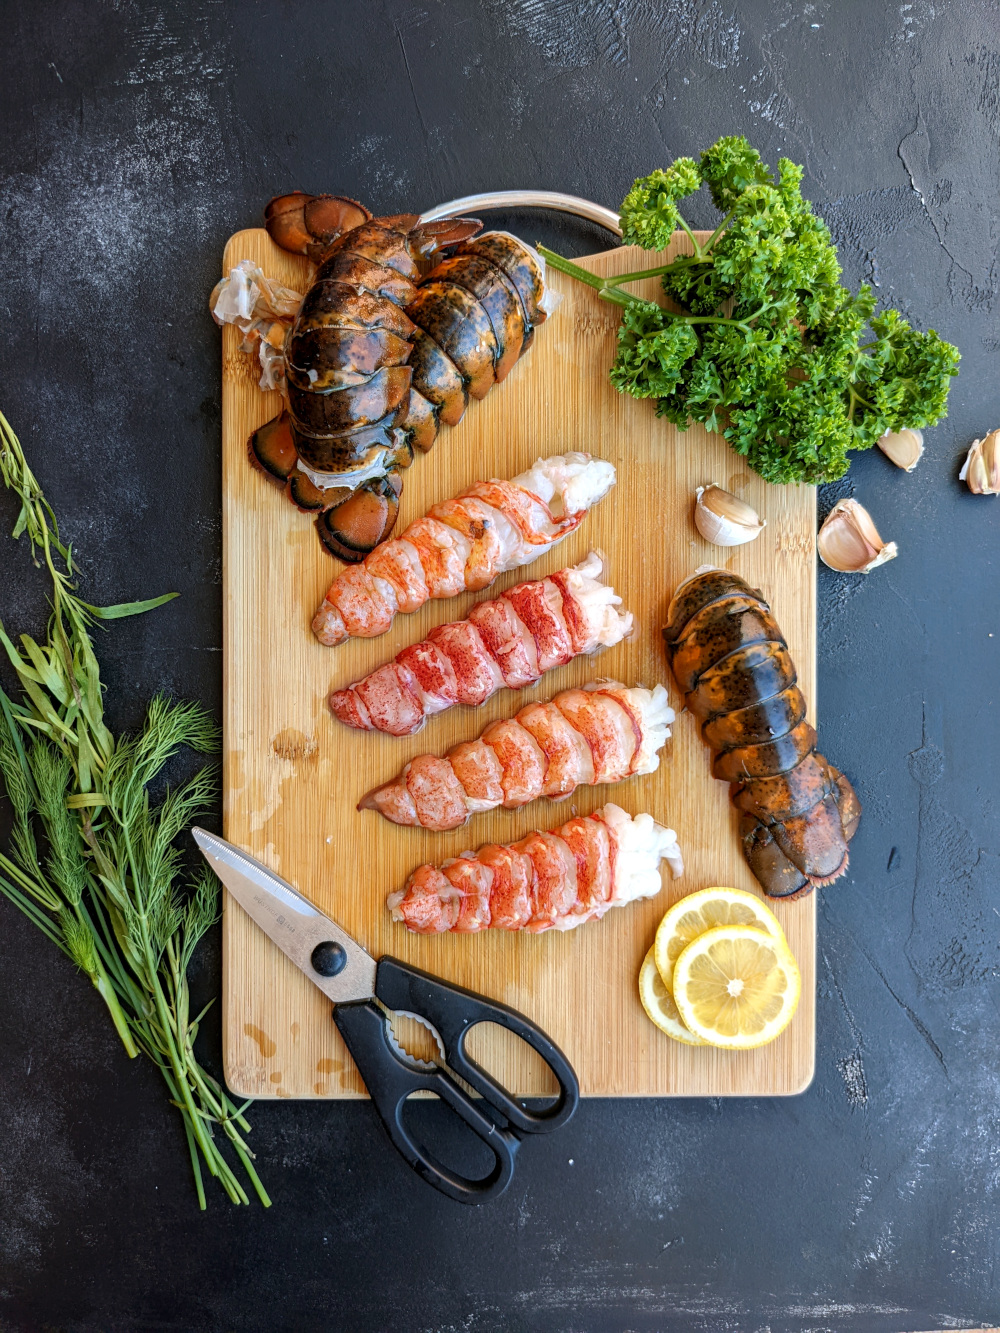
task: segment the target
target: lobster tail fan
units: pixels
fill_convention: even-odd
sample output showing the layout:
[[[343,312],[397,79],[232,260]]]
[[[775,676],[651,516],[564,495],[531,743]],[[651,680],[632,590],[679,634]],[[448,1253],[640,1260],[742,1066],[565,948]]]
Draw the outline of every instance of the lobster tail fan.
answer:
[[[770,829],[752,816],[744,814],[740,822],[740,833],[744,854],[752,872],[760,883],[766,886],[767,896],[794,899],[810,893],[813,887],[809,879],[780,848]]]
[[[398,472],[389,472],[384,476],[370,480],[355,490],[339,504],[324,511],[316,521],[317,532],[324,547],[340,560],[353,564],[361,562],[375,547],[389,536],[396,522],[402,482]]]
[[[300,191],[272,198],[265,211],[265,226],[272,240],[286,251],[318,260],[329,245],[341,235],[369,220],[372,215],[362,204],[348,197],[328,195],[313,196]]]
[[[291,421],[287,410],[283,409],[278,415],[258,428],[250,437],[248,443],[248,455],[253,466],[280,485],[285,485],[298,460],[298,456],[292,435]]]
[[[431,258],[443,250],[475,237],[482,229],[483,223],[480,219],[459,217],[428,222],[414,227],[410,234],[409,247],[411,253],[418,262]]]

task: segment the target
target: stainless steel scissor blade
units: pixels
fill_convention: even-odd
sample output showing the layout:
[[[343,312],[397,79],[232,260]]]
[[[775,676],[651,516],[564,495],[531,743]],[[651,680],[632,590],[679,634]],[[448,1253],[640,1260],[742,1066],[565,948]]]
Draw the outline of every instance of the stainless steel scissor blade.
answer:
[[[241,906],[264,932],[329,999],[337,1004],[370,999],[375,995],[376,961],[346,932],[273,871],[223,839],[197,827],[191,833],[212,869]]]

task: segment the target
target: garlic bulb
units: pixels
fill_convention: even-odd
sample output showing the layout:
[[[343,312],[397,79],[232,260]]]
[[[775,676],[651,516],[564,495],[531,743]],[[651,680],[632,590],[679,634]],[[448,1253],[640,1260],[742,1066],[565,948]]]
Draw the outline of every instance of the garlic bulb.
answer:
[[[817,544],[820,557],[828,567],[841,572],[868,572],[898,555],[896,544],[883,542],[867,510],[853,499],[844,499],[837,503],[826,518],[819,532]]]
[[[1000,429],[991,432],[982,440],[976,439],[971,446],[959,475],[960,480],[965,480],[970,490],[975,494],[1000,495]]]
[[[922,431],[906,428],[897,432],[887,432],[877,442],[878,446],[896,466],[908,472],[913,472],[924,450]]]
[[[766,525],[753,508],[727,491],[712,483],[708,487],[697,487],[694,519],[697,529],[705,539],[714,544],[725,547],[741,545],[754,540]]]

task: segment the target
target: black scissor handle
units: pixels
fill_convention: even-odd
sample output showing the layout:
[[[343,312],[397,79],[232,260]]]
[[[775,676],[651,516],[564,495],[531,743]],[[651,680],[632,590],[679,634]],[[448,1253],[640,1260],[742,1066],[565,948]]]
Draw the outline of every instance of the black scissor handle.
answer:
[[[392,1142],[407,1162],[426,1182],[454,1200],[475,1205],[502,1193],[511,1181],[519,1140],[516,1135],[494,1123],[443,1069],[423,1069],[396,1052],[388,1038],[386,1014],[372,1001],[338,1004],[333,1011],[334,1020],[354,1060]],[[432,1092],[441,1098],[489,1148],[495,1158],[492,1171],[480,1180],[469,1179],[447,1167],[410,1134],[403,1117],[406,1099],[418,1091]]]
[[[518,1011],[430,975],[390,957],[382,957],[377,965],[375,994],[391,1010],[409,1012],[429,1021],[441,1036],[447,1066],[470,1085],[516,1129],[522,1132],[547,1132],[559,1128],[571,1118],[579,1101],[579,1081],[565,1056],[548,1036]],[[507,1028],[533,1048],[554,1074],[560,1090],[556,1102],[541,1112],[533,1112],[519,1102],[466,1053],[465,1044],[470,1029],[485,1021]]]

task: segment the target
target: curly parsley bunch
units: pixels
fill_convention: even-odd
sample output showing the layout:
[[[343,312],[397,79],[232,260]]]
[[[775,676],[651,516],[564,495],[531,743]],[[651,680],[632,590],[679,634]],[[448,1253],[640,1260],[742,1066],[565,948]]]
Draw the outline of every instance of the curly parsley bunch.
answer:
[[[723,137],[701,155],[699,164],[687,157],[636,181],[620,209],[623,242],[656,251],[665,249],[677,228],[688,234],[694,251],[666,265],[603,280],[543,248],[549,263],[597,288],[600,296],[622,306],[618,353],[609,374],[618,391],[656,400],[657,412],[684,430],[692,419],[720,432],[764,479],[774,483],[835,481],[848,470],[848,450],[871,447],[884,432],[934,425],[945,412],[950,380],[957,372],[959,352],[933,332],[919,333],[894,309],[875,314],[874,294],[866,284],[855,297],[840,282],[841,270],[828,228],[801,194],[802,167],[781,158],[776,179],[744,137]],[[706,243],[699,244],[677,206],[705,183],[724,219]],[[624,292],[627,283],[659,274],[669,307]]]

